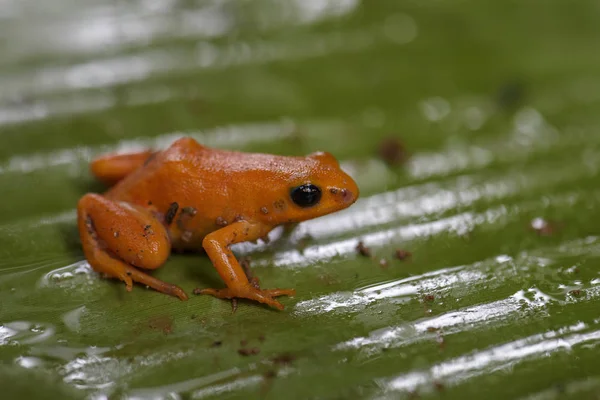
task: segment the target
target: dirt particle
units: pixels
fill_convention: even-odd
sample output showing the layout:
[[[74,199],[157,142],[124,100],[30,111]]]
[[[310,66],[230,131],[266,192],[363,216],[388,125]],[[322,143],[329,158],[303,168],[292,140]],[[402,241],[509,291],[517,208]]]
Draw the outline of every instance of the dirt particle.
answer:
[[[408,251],[400,249],[397,249],[394,254],[395,258],[396,258],[402,261],[412,256],[412,253]]]
[[[215,348],[216,347],[220,347],[222,345],[222,341],[214,341],[211,345],[211,347]]]
[[[436,340],[439,346],[440,350],[444,350],[446,346],[445,338],[444,337],[441,332],[442,331],[438,331],[437,335]]]
[[[260,209],[261,213],[266,214],[264,215],[268,214],[269,211],[268,211],[267,207],[261,207]]]
[[[445,390],[445,387],[443,383],[439,381],[434,381],[433,384],[435,388],[438,392],[441,392]]]
[[[430,294],[426,295],[425,295],[423,299],[427,302],[431,302],[435,300],[435,299],[434,295]]]
[[[296,359],[297,358],[293,355],[289,353],[284,353],[272,358],[272,362],[279,365],[289,365],[293,363]]]
[[[338,189],[336,188],[330,188],[329,190],[331,194],[336,195],[338,193]]]
[[[240,344],[243,348],[244,347],[248,344],[248,340],[244,339],[243,338],[240,342]]]
[[[96,236],[96,235],[92,218],[88,215],[89,216],[86,216],[85,222],[86,228],[88,232],[91,236],[95,238]]]
[[[394,166],[399,165],[405,162],[407,158],[407,154],[404,146],[400,140],[396,138],[388,137],[381,141],[378,147],[378,154],[381,159],[389,165]]]
[[[530,228],[534,231],[541,236],[551,236],[558,231],[559,225],[553,222],[538,217],[533,219],[530,223]]]
[[[192,218],[196,215],[197,211],[194,207],[190,207],[188,206],[189,207],[184,207],[182,208],[178,218],[177,219],[177,226],[180,230],[184,230],[186,229],[186,225],[189,221]]]
[[[224,227],[228,225],[228,222],[222,217],[220,216],[216,218],[215,223],[217,226]]]
[[[120,234],[119,231],[115,231],[113,234],[114,239],[115,238],[118,238]]]
[[[250,267],[251,259],[250,257],[245,257],[240,260],[240,265],[244,271],[246,276],[248,279],[251,285],[257,289],[260,289],[259,281],[257,277],[254,277],[252,271]]]
[[[153,227],[150,225],[145,225],[144,229],[144,233],[141,235],[145,238],[147,238],[149,234],[150,235],[154,234],[153,230],[151,228]]]
[[[579,289],[575,289],[570,291],[569,290],[569,294],[570,294],[576,297],[580,297],[581,295],[581,290]]]
[[[196,314],[192,314],[190,318],[193,320],[198,318],[198,315]]]
[[[198,213],[197,212],[196,208],[189,206],[185,207],[183,207],[181,212],[184,214],[192,216],[194,216]]]
[[[264,377],[266,379],[272,379],[276,377],[277,376],[277,372],[274,370],[269,370],[265,372]]]
[[[388,268],[388,263],[387,259],[383,258],[382,257],[379,261],[379,265],[383,268],[385,269]]]
[[[174,203],[171,203],[165,215],[165,222],[167,226],[171,225],[172,222],[179,208],[179,206],[177,202],[172,202]]]
[[[260,353],[260,349],[255,347],[253,348],[244,348],[238,349],[238,353],[243,356],[248,356],[255,355]]]
[[[504,109],[508,110],[512,110],[519,106],[522,102],[525,96],[525,85],[520,81],[509,81],[500,86],[496,94],[496,101],[499,106]]]
[[[280,199],[273,203],[274,208],[277,210],[282,211],[286,209],[286,204],[284,200]]]
[[[323,273],[318,276],[318,279],[324,284],[329,286],[338,284],[340,283],[340,279],[335,275],[330,273]]]
[[[440,328],[436,327],[427,327],[427,332],[434,333],[432,332],[436,332],[440,330]]]
[[[261,343],[265,341],[266,339],[264,335],[260,335],[258,338],[258,339]]]
[[[150,319],[148,325],[150,329],[163,332],[164,334],[168,334],[172,333],[173,329],[173,321],[171,317],[167,316],[158,316]]]
[[[234,219],[234,222],[239,222],[244,220],[244,217],[241,215],[236,215]]]
[[[191,231],[187,231],[186,229],[181,235],[181,240],[186,243],[191,241],[193,234],[193,232]]]
[[[371,252],[370,248],[366,247],[362,241],[359,241],[355,249],[356,249],[357,253],[361,255],[362,256],[369,257],[371,256]]]

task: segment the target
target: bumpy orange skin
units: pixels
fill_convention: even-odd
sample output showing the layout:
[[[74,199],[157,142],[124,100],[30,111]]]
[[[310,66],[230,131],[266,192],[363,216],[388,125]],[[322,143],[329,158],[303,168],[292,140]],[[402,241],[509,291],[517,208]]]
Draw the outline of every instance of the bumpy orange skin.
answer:
[[[250,283],[229,247],[233,243],[258,240],[278,225],[296,223],[347,208],[356,201],[359,191],[355,182],[341,170],[335,158],[328,153],[314,153],[305,157],[289,157],[218,150],[205,147],[190,138],[181,138],[164,151],[104,156],[92,162],[91,169],[94,175],[107,184],[115,185],[103,195],[87,194],[78,203],[78,224],[85,256],[94,270],[124,281],[129,291],[135,281],[184,300],[188,297],[182,289],[154,278],[140,269],[155,269],[164,264],[172,249],[199,250],[203,247],[227,287],[223,289],[207,289],[202,292],[222,298],[249,298],[283,310],[283,305],[273,298],[282,295],[294,295],[294,289],[261,290]],[[308,183],[318,186],[322,194],[321,201],[310,207],[300,207],[293,202],[290,195],[292,189]]]

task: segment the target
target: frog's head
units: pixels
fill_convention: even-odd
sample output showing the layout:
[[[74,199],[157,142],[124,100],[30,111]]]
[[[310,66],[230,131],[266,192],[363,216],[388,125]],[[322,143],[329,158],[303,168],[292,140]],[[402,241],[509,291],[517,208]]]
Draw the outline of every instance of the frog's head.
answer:
[[[285,211],[281,217],[285,216],[285,222],[300,222],[335,212],[346,208],[353,204],[359,196],[359,189],[353,179],[341,169],[338,162],[332,154],[325,152],[315,152],[297,161],[301,164],[300,173],[296,173],[289,181],[287,187],[287,196],[285,200]]]

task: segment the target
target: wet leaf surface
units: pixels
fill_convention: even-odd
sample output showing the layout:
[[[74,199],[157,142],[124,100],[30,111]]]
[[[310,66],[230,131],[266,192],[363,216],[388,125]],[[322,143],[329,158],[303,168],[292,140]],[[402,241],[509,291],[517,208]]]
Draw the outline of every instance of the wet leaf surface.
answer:
[[[339,0],[305,1],[206,1],[72,2],[61,0],[48,5],[30,1],[8,2],[0,7],[0,191],[0,386],[8,397],[55,398],[392,398],[586,398],[600,391],[597,345],[600,340],[600,240],[599,233],[600,102],[598,5],[594,2],[495,2],[490,1],[416,2]],[[296,287],[297,296],[283,299],[283,313],[240,300],[233,315],[230,302],[199,295],[184,303],[136,285],[131,294],[118,282],[100,279],[83,259],[75,223],[75,205],[84,192],[104,190],[87,172],[89,159],[106,151],[163,147],[184,134],[210,146],[293,155],[324,149],[335,154],[361,187],[361,199],[350,209],[298,225],[292,232],[273,231],[269,243],[236,245],[238,257],[251,256],[251,269],[265,287]],[[206,256],[173,255],[154,275],[187,291],[223,285]]]

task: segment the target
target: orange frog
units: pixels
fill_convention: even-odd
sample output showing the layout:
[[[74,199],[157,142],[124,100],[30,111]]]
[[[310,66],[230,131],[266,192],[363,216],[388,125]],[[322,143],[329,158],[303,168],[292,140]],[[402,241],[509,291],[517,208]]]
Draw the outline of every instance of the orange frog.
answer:
[[[252,299],[279,309],[284,308],[274,297],[295,294],[293,289],[260,289],[255,281],[250,281],[230,249],[231,244],[263,238],[276,226],[295,223],[328,214],[348,207],[356,201],[359,191],[355,181],[341,170],[336,159],[329,153],[319,152],[303,157],[293,157],[235,152],[208,148],[189,138],[181,138],[164,151],[102,156],[91,163],[91,170],[95,176],[112,187],[103,195],[88,193],[78,202],[78,226],[85,256],[94,270],[125,282],[127,290],[131,292],[133,282],[138,282],[165,293],[187,300],[187,294],[179,287],[154,278],[142,270],[153,270],[164,264],[172,250],[205,250],[227,287],[222,289],[204,289],[200,293],[228,299],[239,298]]]

